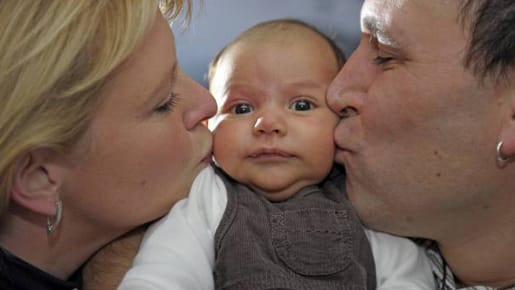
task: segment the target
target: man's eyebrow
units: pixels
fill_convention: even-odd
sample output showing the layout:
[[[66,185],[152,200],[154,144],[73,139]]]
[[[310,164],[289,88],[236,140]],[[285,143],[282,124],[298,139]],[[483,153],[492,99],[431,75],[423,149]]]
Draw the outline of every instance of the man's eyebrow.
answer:
[[[364,16],[362,19],[362,23],[363,29],[368,31],[370,34],[375,35],[379,29],[379,27],[378,20],[373,16]]]
[[[374,16],[368,16],[362,17],[362,23],[363,29],[369,31],[371,36],[377,38],[378,42],[382,44],[387,45],[394,48],[398,48],[399,44],[391,35],[388,31],[383,19],[379,19]]]

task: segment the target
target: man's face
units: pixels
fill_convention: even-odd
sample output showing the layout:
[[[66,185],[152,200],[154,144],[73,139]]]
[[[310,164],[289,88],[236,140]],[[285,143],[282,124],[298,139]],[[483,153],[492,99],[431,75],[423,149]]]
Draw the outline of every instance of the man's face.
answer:
[[[435,238],[453,228],[453,220],[475,215],[492,200],[489,195],[495,182],[495,146],[501,125],[500,114],[501,103],[488,80],[481,86],[472,73],[464,68],[463,61],[467,46],[466,28],[459,22],[457,1],[413,0],[365,0],[361,13],[362,41],[329,88],[328,101],[333,110],[349,116],[341,121],[335,132],[337,147],[336,160],[346,166],[348,174],[347,188],[350,198],[364,222],[370,227],[399,234]]]

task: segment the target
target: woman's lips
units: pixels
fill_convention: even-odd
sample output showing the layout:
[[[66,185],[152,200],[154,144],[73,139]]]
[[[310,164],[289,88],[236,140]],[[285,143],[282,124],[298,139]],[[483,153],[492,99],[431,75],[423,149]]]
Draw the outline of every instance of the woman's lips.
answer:
[[[201,163],[205,163],[209,164],[212,160],[212,151],[209,151],[204,157],[201,161]]]

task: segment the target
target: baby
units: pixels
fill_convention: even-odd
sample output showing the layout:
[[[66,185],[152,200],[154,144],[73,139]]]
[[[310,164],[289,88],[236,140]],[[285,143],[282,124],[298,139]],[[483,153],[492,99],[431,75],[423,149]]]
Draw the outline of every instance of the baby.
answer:
[[[301,21],[284,19],[261,23],[246,31],[222,50],[212,62],[209,73],[210,89],[218,104],[218,112],[208,123],[214,135],[213,153],[215,164],[202,172],[196,180],[188,198],[177,203],[168,215],[148,229],[132,268],[125,276],[119,289],[393,289],[435,289],[426,255],[409,240],[371,231],[363,228],[344,193],[344,174],[342,168],[333,168],[334,146],[333,131],[339,119],[327,106],[325,96],[327,88],[345,60],[342,52],[329,38],[311,26]]]

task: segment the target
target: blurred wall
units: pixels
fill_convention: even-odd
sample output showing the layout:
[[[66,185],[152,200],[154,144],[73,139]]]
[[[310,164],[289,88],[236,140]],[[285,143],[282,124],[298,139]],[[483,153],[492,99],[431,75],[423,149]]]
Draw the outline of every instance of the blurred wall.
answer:
[[[358,44],[360,36],[359,21],[359,14],[362,0],[202,0],[202,6],[198,0],[194,0],[193,18],[190,24],[185,28],[179,20],[172,25],[176,40],[177,52],[180,65],[187,74],[204,85],[207,85],[206,79],[207,67],[212,57],[224,46],[241,32],[261,21],[284,17],[300,19],[313,25],[336,40],[337,44],[346,52],[347,56],[353,51]]]

